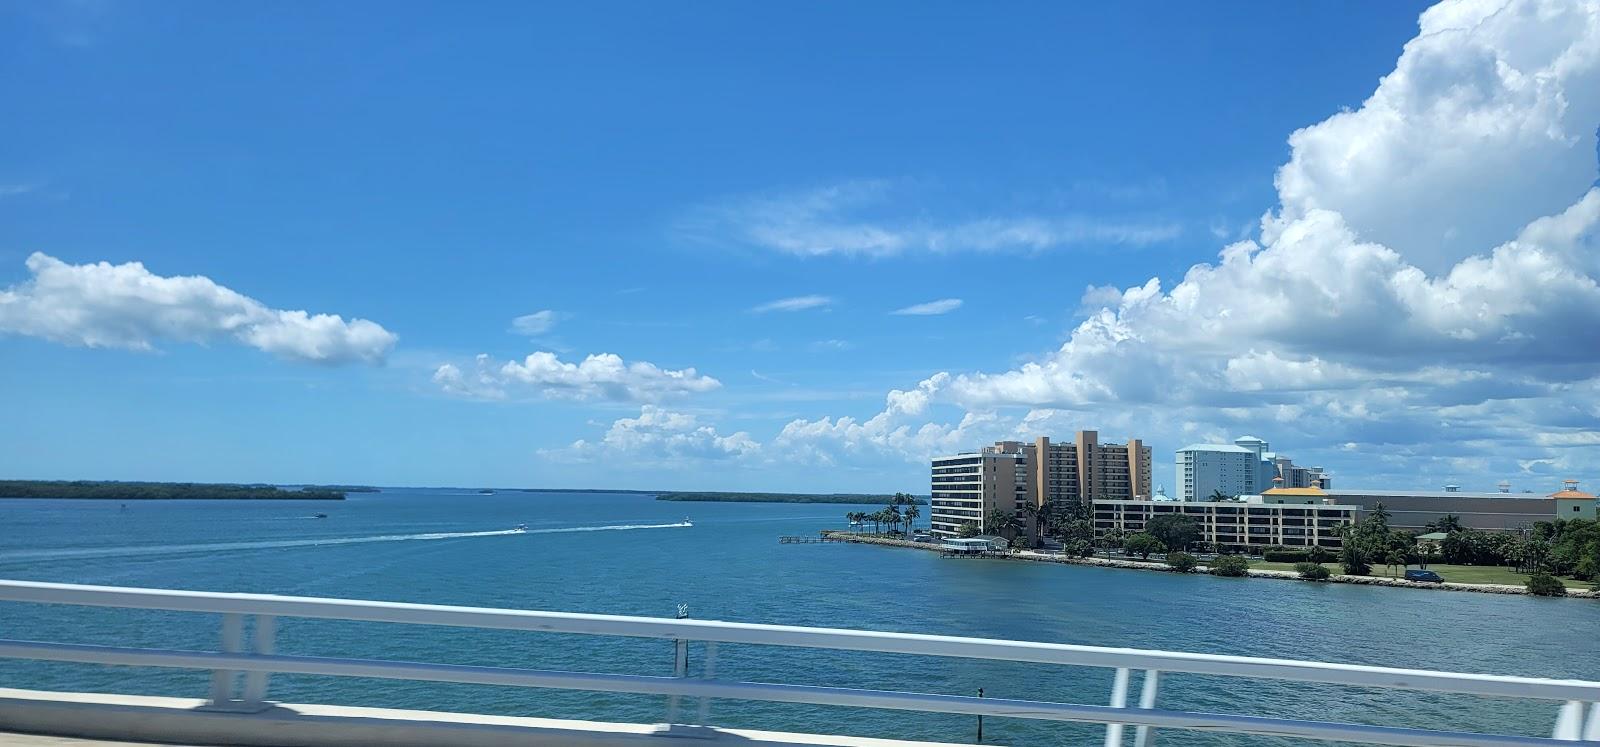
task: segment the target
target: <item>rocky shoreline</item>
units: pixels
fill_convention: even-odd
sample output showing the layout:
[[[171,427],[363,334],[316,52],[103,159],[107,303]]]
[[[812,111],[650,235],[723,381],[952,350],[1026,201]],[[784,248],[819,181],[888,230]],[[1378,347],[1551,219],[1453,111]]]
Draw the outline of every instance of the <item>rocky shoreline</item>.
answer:
[[[1312,581],[1300,578],[1296,572],[1252,569],[1248,573],[1249,577],[1313,583],[1337,583],[1417,589],[1502,594],[1527,595],[1527,590],[1519,585],[1411,582],[1400,579],[1367,576],[1333,575],[1325,581]],[[1175,572],[1164,563],[1102,558],[1076,558],[1028,550],[997,557],[995,559],[1106,567],[1161,572]],[[940,549],[937,544],[859,535],[837,531],[830,531],[825,534],[844,541],[908,548],[935,552]],[[1567,598],[1600,599],[1600,591],[1568,589]],[[1198,572],[1204,572],[1205,566],[1200,566]]]

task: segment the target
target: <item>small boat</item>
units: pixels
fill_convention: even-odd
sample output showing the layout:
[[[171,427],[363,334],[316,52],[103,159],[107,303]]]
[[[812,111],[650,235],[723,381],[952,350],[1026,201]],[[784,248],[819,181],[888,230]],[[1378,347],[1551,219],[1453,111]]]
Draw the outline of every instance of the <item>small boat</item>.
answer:
[[[495,494],[495,491],[491,489],[481,489],[476,492],[481,495],[491,495]]]
[[[688,527],[693,527],[692,521],[686,516],[682,523],[683,526]]]
[[[524,532],[528,531],[528,527],[525,523],[516,525],[513,531],[520,532]]]
[[[312,518],[320,519],[324,519],[329,516],[325,513],[315,513]]]

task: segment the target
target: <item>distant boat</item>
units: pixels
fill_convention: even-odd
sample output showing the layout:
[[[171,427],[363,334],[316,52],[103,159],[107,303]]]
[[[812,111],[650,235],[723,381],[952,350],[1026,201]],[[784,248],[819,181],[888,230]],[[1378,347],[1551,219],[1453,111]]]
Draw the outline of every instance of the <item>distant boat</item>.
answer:
[[[686,516],[683,522],[683,526],[688,527],[692,527],[693,525],[691,520]]]
[[[518,532],[524,532],[528,531],[528,527],[525,523],[523,524],[519,524],[515,527],[513,531]]]
[[[495,494],[495,491],[491,489],[481,489],[476,492],[481,495],[490,495]]]
[[[312,518],[320,519],[324,519],[329,516],[325,513],[315,513]]]

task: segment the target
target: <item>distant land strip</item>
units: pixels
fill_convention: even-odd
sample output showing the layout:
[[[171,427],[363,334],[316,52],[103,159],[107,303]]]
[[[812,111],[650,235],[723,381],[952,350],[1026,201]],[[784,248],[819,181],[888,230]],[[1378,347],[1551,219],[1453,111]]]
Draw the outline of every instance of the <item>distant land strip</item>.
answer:
[[[893,494],[812,494],[726,492],[659,492],[655,500],[668,501],[705,502],[799,503],[851,504],[878,504],[893,501]],[[912,498],[917,505],[927,505],[927,500],[923,498]]]
[[[217,500],[343,500],[347,491],[371,492],[372,488],[340,486],[336,488],[309,486],[299,489],[285,489],[269,485],[98,481],[50,481],[0,480],[0,498],[85,499],[134,501],[141,500],[204,499]]]

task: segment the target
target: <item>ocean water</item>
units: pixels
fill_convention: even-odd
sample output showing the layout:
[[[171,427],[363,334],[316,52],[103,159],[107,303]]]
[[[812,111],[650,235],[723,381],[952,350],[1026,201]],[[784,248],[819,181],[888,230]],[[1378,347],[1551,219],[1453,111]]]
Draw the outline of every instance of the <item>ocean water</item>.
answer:
[[[0,578],[317,596],[670,617],[681,602],[694,618],[945,634],[1586,679],[1600,677],[1600,602],[1244,580],[999,561],[941,559],[934,553],[847,544],[779,545],[777,537],[841,526],[849,505],[677,503],[628,494],[399,489],[332,502],[173,501],[136,503],[0,500]],[[276,645],[284,653],[663,675],[671,673],[671,643],[658,641],[282,619]],[[1110,670],[723,645],[715,661],[718,678],[891,689],[1093,703],[1109,698]],[[1556,704],[1175,674],[1163,677],[1161,707],[1548,735]],[[638,722],[664,721],[664,697],[320,677],[274,676],[269,696],[276,700]],[[0,603],[0,637],[177,648],[216,648],[217,616]],[[717,700],[708,705],[709,723],[726,726],[954,741],[973,739],[972,717]],[[0,686],[205,697],[208,673],[0,660]],[[985,741],[1002,744],[1087,744],[1102,732],[1092,726],[988,718]],[[1291,741],[1171,732],[1157,738],[1164,744],[1275,745]],[[703,649],[694,647],[692,673],[703,664]],[[687,701],[683,714],[692,721],[700,706]]]

